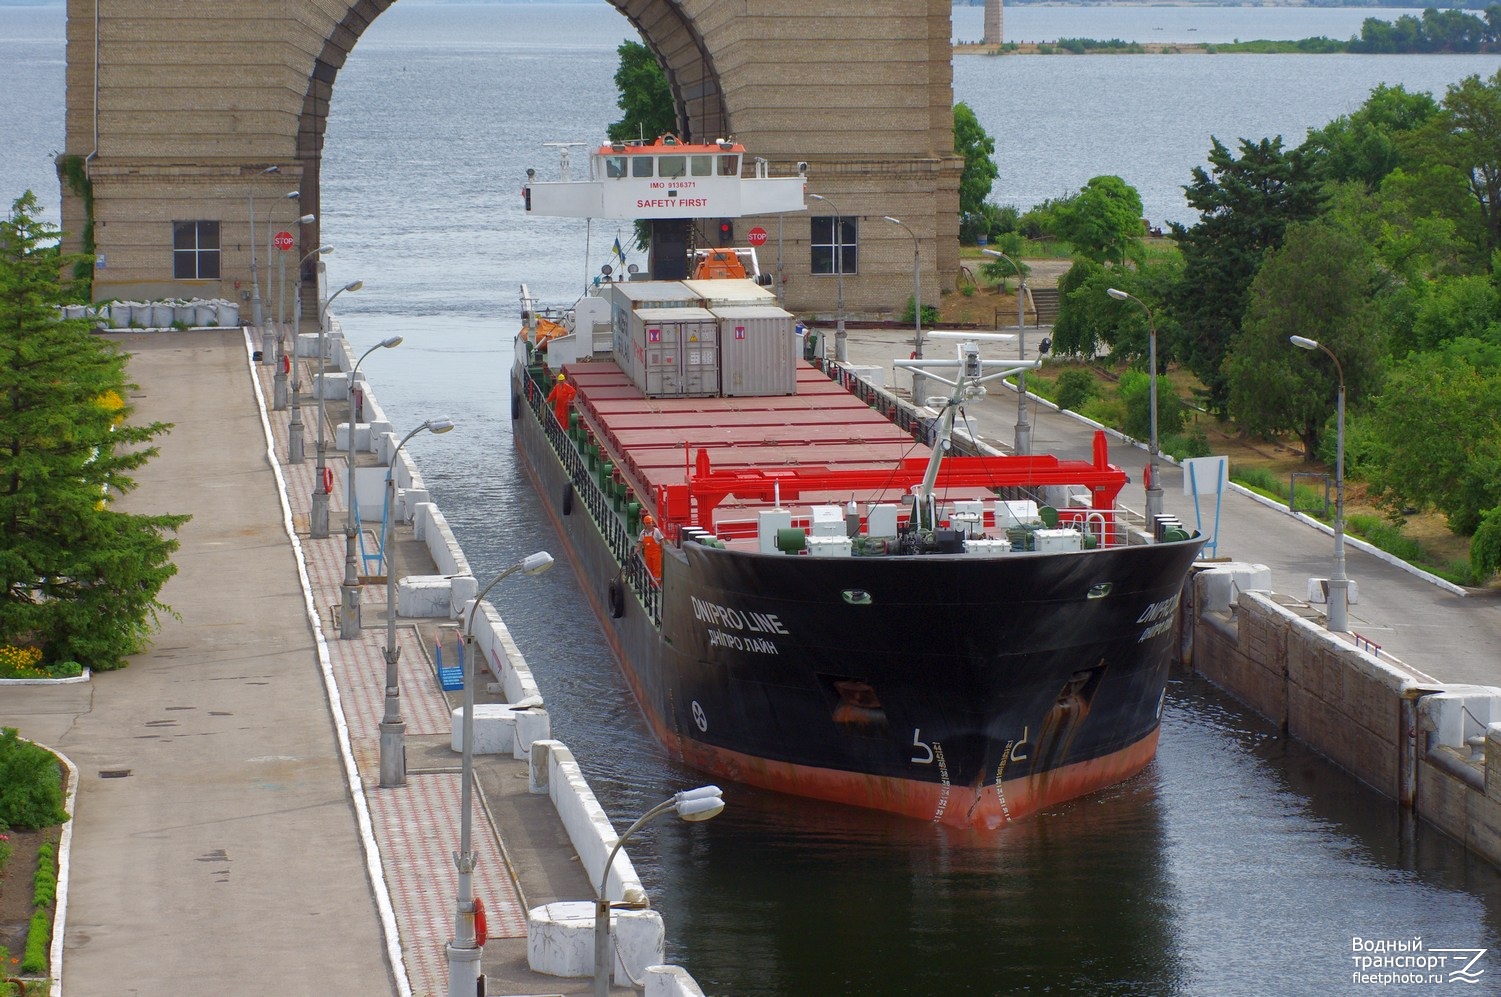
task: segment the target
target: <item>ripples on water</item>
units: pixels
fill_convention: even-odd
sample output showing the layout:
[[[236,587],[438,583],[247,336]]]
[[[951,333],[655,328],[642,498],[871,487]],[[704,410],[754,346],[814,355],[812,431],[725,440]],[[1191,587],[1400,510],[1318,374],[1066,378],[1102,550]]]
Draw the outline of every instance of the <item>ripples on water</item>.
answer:
[[[1188,676],[1171,684],[1159,758],[1138,778],[987,837],[728,786],[726,813],[707,825],[655,824],[638,833],[630,852],[668,926],[670,960],[684,962],[709,992],[750,996],[987,994],[1234,995],[1405,992],[1350,984],[1350,937],[1423,938],[1430,947],[1492,946],[1501,934],[1498,876],[1437,833],[1412,833],[1390,805]],[[322,232],[333,286],[363,277],[365,289],[340,297],[337,307],[359,349],[399,331],[406,343],[365,361],[383,407],[399,428],[442,414],[459,420],[460,431],[407,444],[480,576],[557,543],[516,463],[508,428],[510,344],[522,280],[547,303],[572,300],[616,233],[596,228],[592,266],[582,261],[583,224],[522,217],[518,186],[528,165],[551,177],[557,157],[543,142],[595,140],[614,117],[614,50],[633,30],[604,6],[427,6],[403,1],[377,19],[338,76],[325,147]],[[1183,217],[1179,187],[1208,151],[1208,135],[1301,138],[1304,131],[1356,106],[1379,80],[1437,91],[1469,72],[1495,72],[1495,57],[1183,57],[957,59],[956,90],[998,140],[997,200],[1025,205],[1075,189],[1092,175],[1114,172],[1142,190],[1149,218]],[[573,746],[617,827],[699,776],[667,763],[643,724],[567,565],[538,577],[509,579],[491,593],[539,678],[561,739]],[[17,191],[31,185],[56,212],[50,153],[62,145],[61,6],[0,12],[0,59],[29,101],[6,101],[0,119],[19,140],[0,144],[0,178]],[[1164,20],[1201,18],[1199,38],[1349,36],[1372,11],[1318,12],[1351,19],[1352,28],[1305,28],[1313,11],[1024,8],[1006,11],[1011,37],[1150,37]],[[978,8],[960,8],[955,34],[978,36]],[[1501,954],[1489,954],[1482,986],[1501,980]]]

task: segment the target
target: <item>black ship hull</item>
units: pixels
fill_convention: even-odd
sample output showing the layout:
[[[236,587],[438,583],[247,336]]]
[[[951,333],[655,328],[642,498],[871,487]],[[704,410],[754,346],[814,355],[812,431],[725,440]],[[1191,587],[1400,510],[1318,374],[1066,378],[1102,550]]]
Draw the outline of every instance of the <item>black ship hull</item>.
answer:
[[[516,446],[649,724],[673,758],[712,775],[777,791],[898,813],[935,822],[988,829],[1128,778],[1153,758],[1176,628],[1179,593],[1202,544],[1197,540],[1062,553],[983,557],[963,555],[822,558],[721,549],[692,542],[664,547],[660,587],[641,583],[640,563],[619,556],[620,538],[563,436],[534,386],[519,372],[512,381]]]

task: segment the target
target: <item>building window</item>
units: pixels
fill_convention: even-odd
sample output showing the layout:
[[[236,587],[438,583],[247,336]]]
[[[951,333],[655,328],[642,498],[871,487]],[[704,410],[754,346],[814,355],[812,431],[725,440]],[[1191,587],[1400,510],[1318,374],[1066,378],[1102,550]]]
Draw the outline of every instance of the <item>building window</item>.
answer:
[[[175,279],[219,279],[221,275],[220,262],[220,223],[216,221],[173,222],[173,266]]]
[[[811,272],[815,274],[858,273],[858,218],[842,217],[836,231],[835,216],[813,216],[811,220]],[[841,269],[836,270],[836,247],[841,250]]]

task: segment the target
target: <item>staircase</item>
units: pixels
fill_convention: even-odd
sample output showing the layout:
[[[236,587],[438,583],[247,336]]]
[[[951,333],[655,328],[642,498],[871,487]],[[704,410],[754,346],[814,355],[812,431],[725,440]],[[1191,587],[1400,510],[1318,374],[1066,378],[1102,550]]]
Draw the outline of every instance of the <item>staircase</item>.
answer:
[[[1034,324],[1039,325],[1051,325],[1056,321],[1059,311],[1061,295],[1058,287],[1032,287],[1028,286],[1028,293],[1035,316]]]

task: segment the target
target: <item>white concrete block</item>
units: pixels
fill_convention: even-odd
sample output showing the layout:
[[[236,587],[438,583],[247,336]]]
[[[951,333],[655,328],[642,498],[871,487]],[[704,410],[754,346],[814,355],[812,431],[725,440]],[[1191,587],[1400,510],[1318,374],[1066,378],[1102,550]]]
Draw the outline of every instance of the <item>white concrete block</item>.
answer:
[[[325,370],[322,380],[317,392],[317,397],[327,400],[343,401],[348,395],[348,377],[346,373],[337,371]],[[315,374],[314,381],[318,380]]]
[[[316,358],[319,338],[317,333],[297,334],[294,341],[294,349],[297,357]]]
[[[1316,605],[1323,605],[1328,602],[1329,578],[1308,578],[1306,602]],[[1358,605],[1358,583],[1353,579],[1347,579],[1347,605]]]
[[[644,997],[705,997],[703,990],[686,970],[679,966],[662,966],[647,966],[645,980]]]
[[[594,975],[595,904],[591,901],[560,901],[528,910],[528,965],[533,971],[564,978],[588,978]],[[665,932],[660,914],[653,910],[616,909],[611,911],[613,952],[612,975],[618,985],[630,987],[632,978],[641,979],[648,966],[660,965],[664,948]]]
[[[1264,565],[1241,562],[1230,562],[1205,569],[1195,575],[1196,601],[1201,611],[1214,612],[1223,612],[1236,603],[1240,591],[1270,591],[1272,587],[1270,569]]]
[[[529,968],[533,971],[556,977],[584,978],[593,976],[594,903],[590,901],[566,901],[547,904],[529,909],[527,916],[527,956]]]
[[[397,616],[411,618],[451,618],[452,586],[451,580],[442,576],[428,575],[415,575],[399,578],[397,582]]]
[[[612,915],[615,956],[613,974],[616,985],[630,987],[633,980],[641,979],[647,966],[660,964],[663,960],[665,948],[665,928],[660,914],[655,909],[639,910],[614,910]]]
[[[522,761],[530,758],[532,744],[550,739],[550,718],[546,710],[539,707],[523,708],[518,705],[513,712],[514,720],[514,734],[513,757]]]
[[[430,492],[424,488],[408,488],[397,491],[397,513],[401,522],[412,522],[416,507],[421,504],[431,501]]]
[[[475,704],[473,752],[477,755],[490,754],[510,754],[514,756],[516,729],[516,713],[509,704]],[[464,750],[462,734],[464,711],[461,706],[451,712],[451,750],[460,753]]]
[[[465,608],[478,595],[478,580],[472,575],[458,575],[449,579],[451,588],[449,614],[456,619],[465,612]]]
[[[1501,717],[1501,688],[1469,685],[1447,685],[1442,692],[1424,696],[1418,700],[1418,711],[1424,727],[1433,731],[1435,743],[1463,750],[1468,738],[1488,734],[1496,720]]]
[[[876,387],[885,388],[885,368],[877,365],[852,364],[843,365],[855,376]]]

